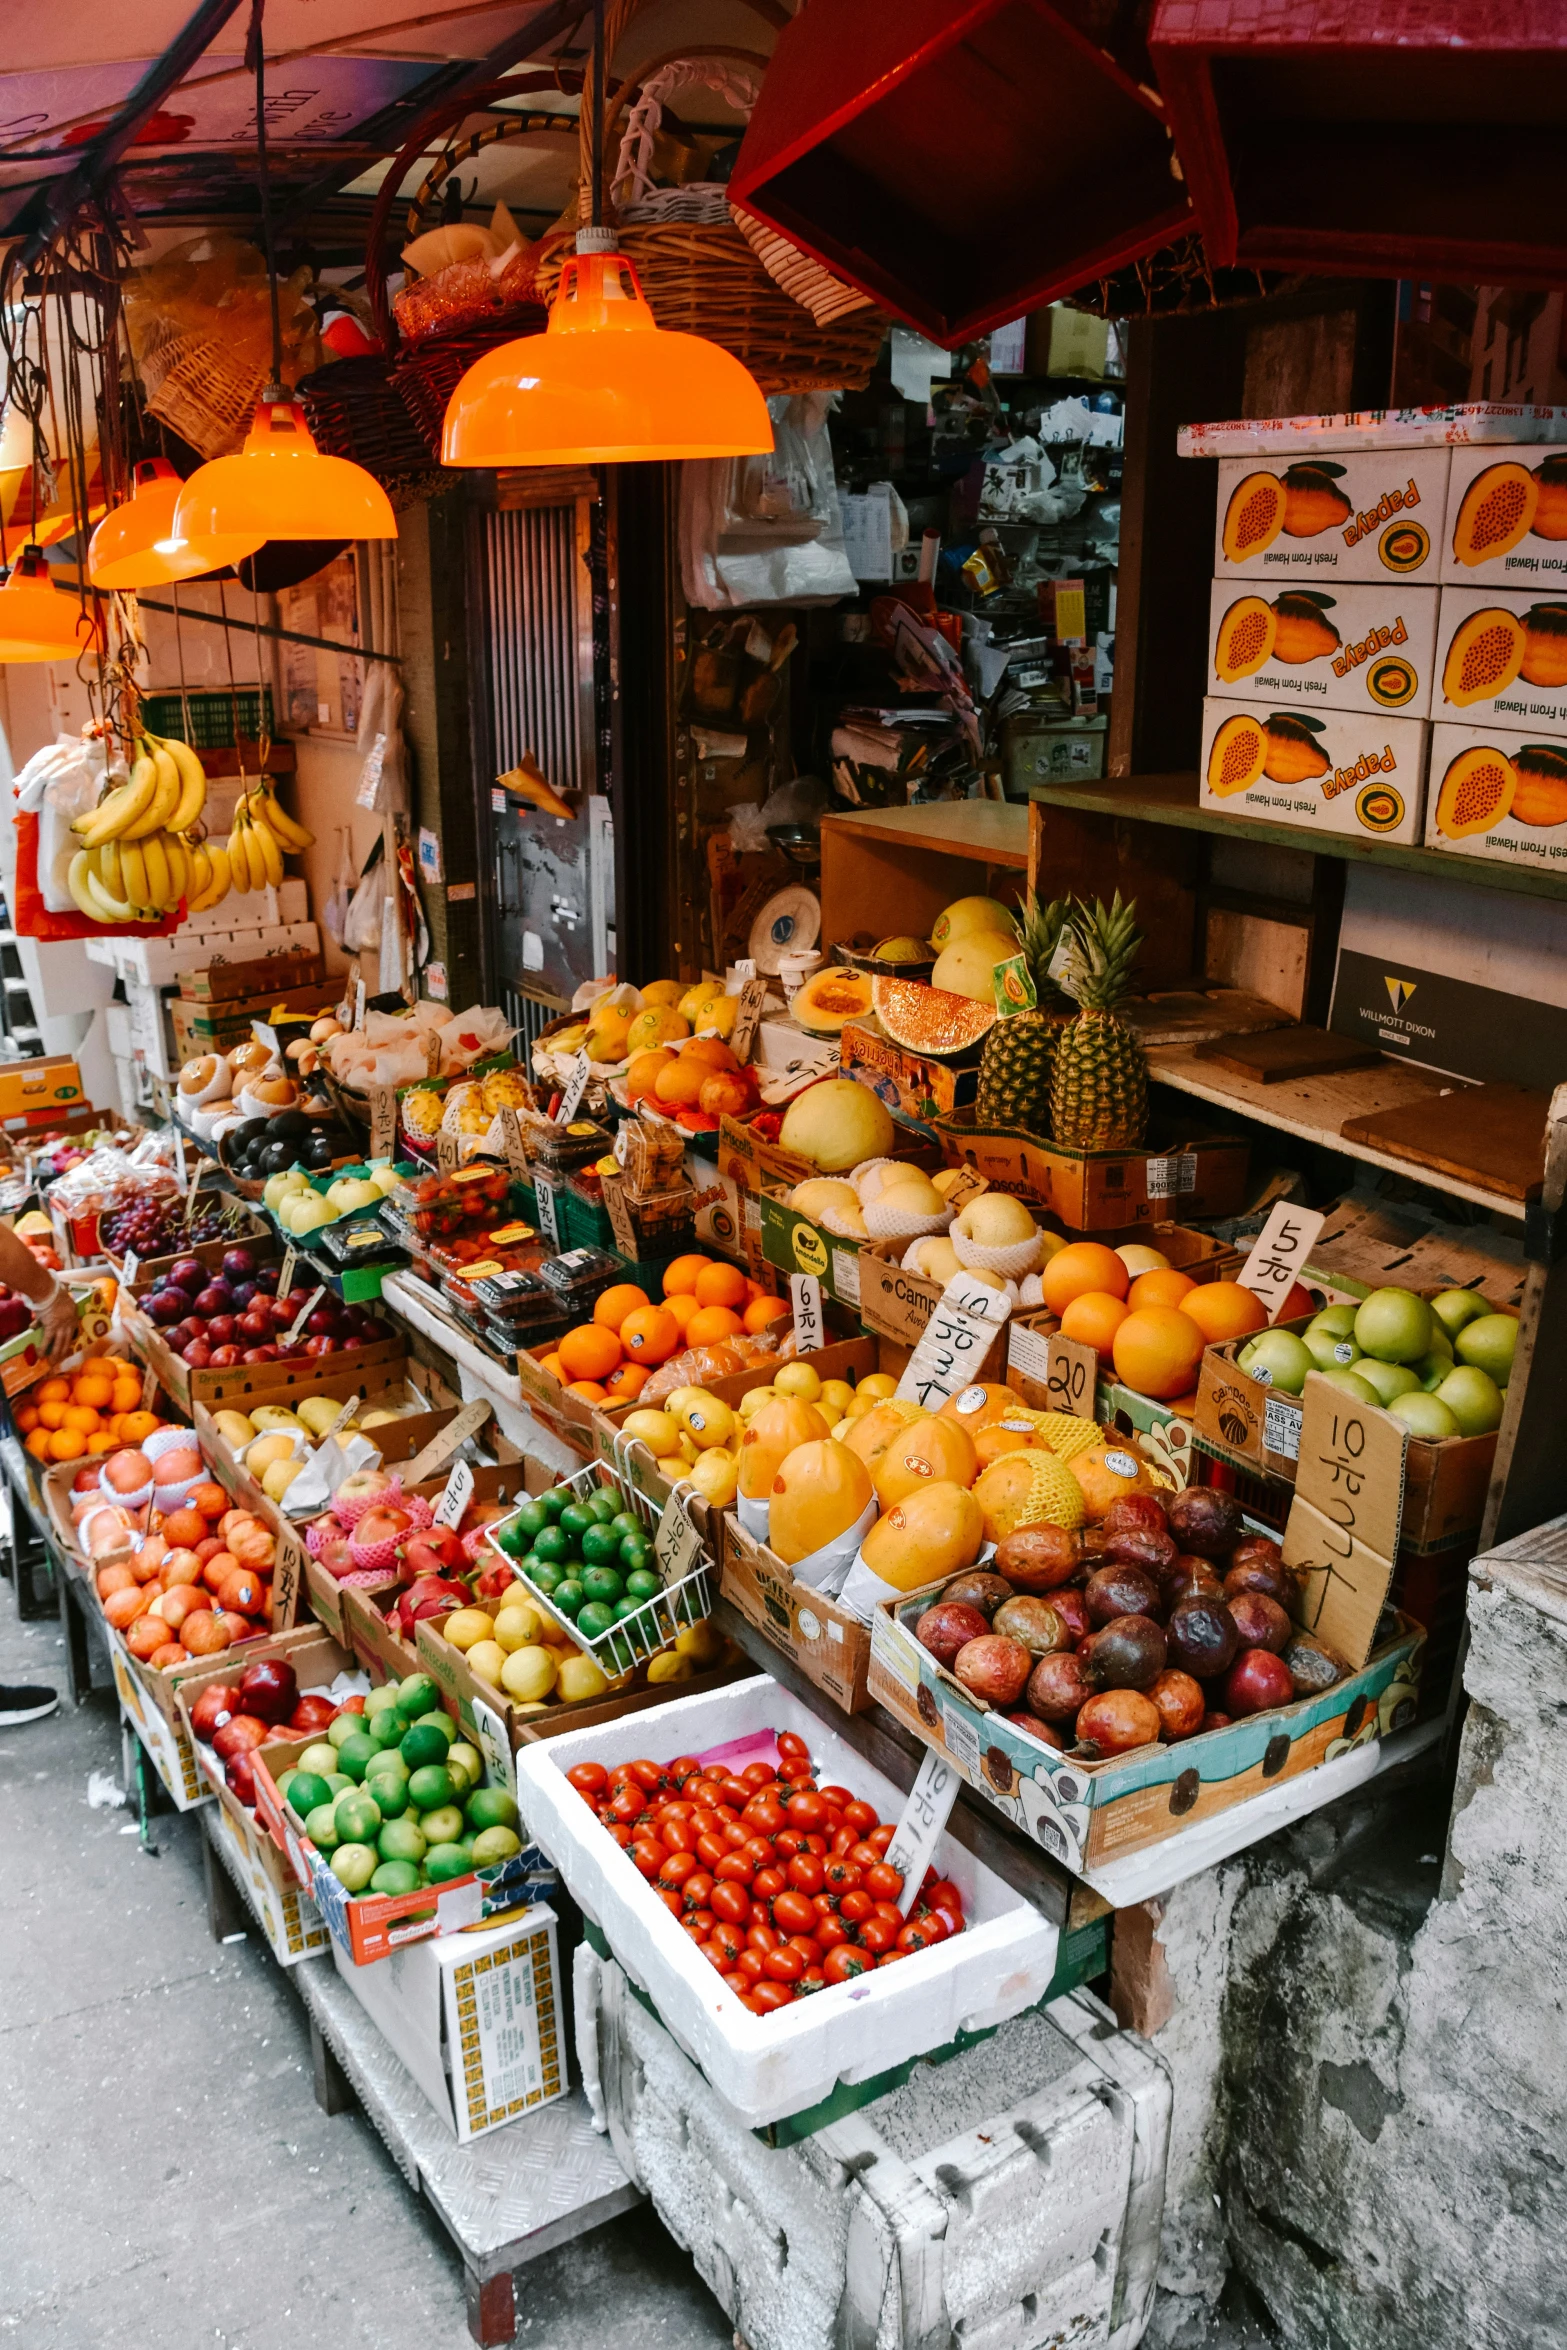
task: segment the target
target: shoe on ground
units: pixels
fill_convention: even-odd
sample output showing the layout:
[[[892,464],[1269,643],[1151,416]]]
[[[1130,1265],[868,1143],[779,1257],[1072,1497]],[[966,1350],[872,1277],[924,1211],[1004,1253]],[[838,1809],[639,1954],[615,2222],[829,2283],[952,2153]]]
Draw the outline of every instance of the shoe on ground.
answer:
[[[0,1728],[23,1725],[46,1717],[57,1710],[60,1701],[56,1690],[39,1685],[0,1685]]]

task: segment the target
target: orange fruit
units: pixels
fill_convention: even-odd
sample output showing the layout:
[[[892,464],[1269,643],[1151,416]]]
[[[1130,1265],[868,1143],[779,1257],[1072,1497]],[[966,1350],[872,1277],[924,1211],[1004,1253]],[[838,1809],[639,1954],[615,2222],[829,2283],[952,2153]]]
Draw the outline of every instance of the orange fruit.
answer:
[[[1058,1251],[1040,1271],[1042,1298],[1048,1310],[1060,1316],[1074,1299],[1089,1292],[1100,1292],[1118,1300],[1125,1297],[1130,1282],[1126,1267],[1115,1251],[1097,1242],[1077,1242]]]
[[[633,1105],[646,1095],[651,1094],[655,1080],[664,1068],[672,1064],[675,1056],[668,1048],[656,1048],[634,1056],[629,1063],[624,1082],[624,1089],[628,1104]]]
[[[1186,1296],[1197,1287],[1187,1275],[1174,1268],[1161,1268],[1138,1276],[1132,1283],[1127,1293],[1127,1302],[1132,1311],[1148,1306],[1183,1307]]]
[[[662,1277],[662,1289],[666,1297],[676,1294],[694,1294],[697,1277],[712,1261],[697,1252],[677,1257],[667,1266]]]
[[[566,1392],[588,1402],[597,1403],[607,1400],[607,1392],[604,1386],[594,1381],[584,1379],[567,1383]]]
[[[609,1374],[622,1358],[622,1341],[613,1330],[607,1330],[594,1323],[586,1323],[567,1331],[559,1341],[558,1352],[569,1381],[597,1382]]]
[[[51,1459],[50,1446],[52,1438],[50,1429],[36,1425],[25,1438],[25,1448],[35,1459],[46,1460]]]
[[[698,1101],[703,1085],[712,1072],[703,1061],[684,1053],[657,1072],[652,1090],[654,1098],[665,1107],[692,1106]]]
[[[701,1309],[694,1294],[681,1292],[665,1297],[661,1310],[672,1315],[683,1338],[690,1320]]]
[[[630,1402],[636,1400],[651,1373],[651,1367],[631,1362],[621,1362],[604,1383],[609,1399],[615,1402]]]
[[[64,1426],[52,1432],[49,1441],[49,1457],[57,1462],[83,1457],[87,1450],[86,1438],[82,1431],[74,1427]]]
[[[137,1447],[162,1424],[155,1413],[138,1409],[125,1413],[120,1432],[121,1439],[128,1446]]]
[[[140,1381],[134,1377],[116,1376],[112,1383],[112,1391],[109,1399],[111,1410],[116,1414],[123,1414],[138,1409],[140,1396]]]
[[[40,1403],[38,1407],[38,1421],[45,1430],[55,1431],[63,1427],[67,1405],[57,1397]]]
[[[558,1352],[550,1352],[538,1358],[542,1367],[548,1374],[564,1384],[567,1376],[565,1368]]]
[[[100,1417],[97,1410],[88,1405],[79,1402],[66,1405],[64,1409],[63,1428],[76,1430],[85,1435],[93,1432],[100,1426]]]
[[[42,1382],[37,1391],[38,1402],[64,1402],[70,1399],[71,1381],[63,1377],[51,1377]]]
[[[743,1332],[741,1318],[726,1306],[701,1306],[687,1321],[684,1336],[689,1346],[712,1345]]]
[[[631,1314],[621,1328],[620,1342],[629,1358],[652,1365],[661,1363],[669,1358],[681,1343],[681,1331],[673,1315],[661,1307],[650,1307]],[[693,1316],[688,1332],[698,1318]]]
[[[107,1453],[116,1447],[116,1437],[105,1428],[89,1435],[87,1439],[87,1453],[91,1456],[99,1456]]]
[[[111,1376],[89,1376],[85,1371],[74,1382],[72,1399],[77,1405],[101,1410],[111,1404],[114,1383]]]
[[[1061,1315],[1061,1335],[1094,1348],[1102,1356],[1109,1353],[1117,1330],[1128,1314],[1128,1305],[1121,1300],[1102,1291],[1087,1291],[1074,1298]]]
[[[694,1293],[701,1307],[719,1307],[738,1310],[746,1300],[746,1278],[735,1265],[714,1262],[697,1275]]]
[[[1164,1306],[1147,1306],[1129,1312],[1114,1334],[1112,1353],[1117,1377],[1127,1386],[1155,1400],[1169,1400],[1186,1394],[1194,1387],[1206,1341],[1200,1327],[1182,1311]]]
[[[736,1057],[729,1045],[715,1037],[695,1037],[684,1043],[681,1049],[682,1057],[705,1062],[710,1070],[735,1071],[740,1067]]]
[[[1192,1320],[1210,1343],[1244,1336],[1264,1328],[1267,1318],[1265,1308],[1256,1296],[1237,1282],[1222,1280],[1196,1286],[1181,1302],[1180,1310]]]
[[[16,1425],[24,1435],[29,1434],[39,1426],[38,1410],[34,1405],[29,1404],[22,1407],[16,1414]]]
[[[752,1298],[742,1315],[743,1327],[748,1334],[757,1335],[779,1319],[788,1319],[792,1312],[788,1302],[765,1293]]]
[[[646,1308],[651,1302],[643,1289],[632,1283],[620,1283],[609,1288],[600,1296],[593,1310],[592,1320],[602,1328],[617,1332],[628,1314],[640,1308]]]

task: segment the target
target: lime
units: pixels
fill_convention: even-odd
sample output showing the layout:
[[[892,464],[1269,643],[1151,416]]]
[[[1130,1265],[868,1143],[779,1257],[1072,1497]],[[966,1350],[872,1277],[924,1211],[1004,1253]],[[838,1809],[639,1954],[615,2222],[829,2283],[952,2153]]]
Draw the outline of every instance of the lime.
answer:
[[[606,1524],[619,1512],[619,1500],[610,1489],[601,1486],[589,1499],[585,1505],[590,1514]]]
[[[469,1873],[470,1867],[469,1857],[455,1841],[448,1840],[429,1846],[425,1856],[425,1870],[431,1884],[443,1883]]]
[[[615,1603],[613,1613],[615,1621],[623,1621],[637,1613],[645,1603],[645,1598],[629,1594]]]
[[[476,1748],[465,1741],[459,1740],[449,1751],[446,1761],[446,1767],[454,1782],[465,1790],[479,1784],[483,1776],[482,1760]]]
[[[558,1530],[579,1542],[583,1535],[596,1521],[587,1508],[576,1502],[571,1502],[559,1513]]]
[[[397,1684],[386,1684],[371,1690],[365,1701],[364,1714],[366,1719],[372,1717],[386,1707],[395,1704],[397,1700]]]
[[[519,1838],[512,1829],[501,1825],[486,1829],[476,1836],[473,1851],[473,1864],[475,1868],[495,1866],[519,1854],[522,1848]]]
[[[331,1801],[332,1792],[324,1776],[310,1771],[298,1770],[289,1774],[287,1787],[280,1790],[299,1817],[303,1818]]]
[[[341,1843],[332,1855],[330,1865],[333,1873],[351,1895],[362,1892],[370,1883],[378,1865],[378,1857],[374,1849],[360,1842]]]
[[[335,1750],[339,1749],[348,1738],[365,1732],[368,1726],[366,1716],[346,1711],[337,1715],[328,1726],[326,1734],[327,1740]]]
[[[580,1580],[573,1577],[561,1581],[550,1595],[553,1605],[560,1614],[573,1619],[586,1600],[587,1595]]]
[[[535,1560],[528,1576],[535,1589],[547,1595],[551,1595],[561,1582],[567,1578],[563,1567],[558,1563]]]
[[[406,1726],[400,1708],[387,1707],[380,1710],[371,1722],[365,1734],[382,1750],[395,1749]]]
[[[575,1618],[576,1627],[585,1639],[594,1640],[612,1628],[616,1619],[613,1603],[595,1599],[587,1601],[578,1611]]]
[[[525,1550],[539,1529],[525,1527],[519,1523],[518,1517],[512,1517],[492,1530],[494,1543],[508,1556],[518,1556]]]
[[[409,1781],[406,1771],[400,1776],[390,1771],[369,1772],[364,1783],[365,1792],[371,1795],[378,1806],[385,1821],[400,1818],[410,1806]]]
[[[571,1536],[559,1526],[552,1525],[540,1533],[534,1540],[534,1554],[538,1559],[552,1564],[562,1563],[573,1555],[573,1541]]]
[[[357,1733],[344,1741],[338,1749],[339,1766],[352,1780],[361,1781],[370,1762],[380,1749],[367,1734]]]
[[[458,1735],[457,1725],[451,1716],[442,1710],[431,1710],[423,1714],[410,1726],[415,1729],[433,1728],[443,1737],[447,1753],[457,1741]]]
[[[373,1871],[369,1880],[369,1889],[374,1893],[390,1896],[407,1894],[418,1890],[421,1882],[419,1866],[405,1860],[382,1861]]]
[[[588,1566],[581,1576],[582,1587],[590,1601],[613,1602],[625,1595],[626,1583],[620,1572],[609,1566]]]
[[[326,1773],[326,1784],[333,1799],[352,1788],[356,1783],[345,1774],[340,1772]]]
[[[627,1571],[625,1583],[626,1595],[641,1602],[657,1596],[662,1587],[660,1579],[655,1571],[642,1567],[638,1567]]]
[[[405,1734],[398,1750],[402,1759],[416,1777],[422,1766],[444,1764],[451,1742],[428,1723],[419,1722]]]
[[[349,1843],[369,1843],[379,1831],[383,1817],[379,1805],[373,1797],[356,1789],[338,1798],[334,1807],[334,1816],[340,1837]]]
[[[619,1552],[622,1569],[628,1573],[645,1570],[651,1554],[651,1545],[643,1535],[639,1533],[622,1537]]]
[[[509,1527],[518,1528],[531,1540],[551,1522],[550,1514],[540,1501],[529,1499],[522,1502],[508,1523]]]
[[[462,1835],[464,1824],[460,1808],[454,1803],[429,1809],[421,1815],[419,1826],[428,1843],[432,1846],[456,1842]]]
[[[500,1826],[516,1829],[520,1816],[516,1801],[506,1790],[494,1787],[478,1788],[467,1798],[464,1808],[466,1818],[476,1832]]]
[[[582,1557],[590,1567],[613,1565],[618,1561],[622,1537],[607,1525],[593,1525],[584,1533],[582,1540]]]
[[[475,1832],[469,1828],[457,1841],[458,1847],[462,1853],[466,1867],[471,1869],[473,1863],[472,1858],[475,1839]]]
[[[338,1749],[324,1739],[315,1742],[304,1749],[299,1758],[298,1768],[325,1776],[338,1767]]]
[[[417,1673],[406,1678],[400,1683],[398,1691],[398,1709],[410,1724],[431,1713],[441,1709],[440,1691],[434,1679],[427,1673]]]
[[[318,1849],[326,1854],[332,1853],[341,1841],[336,1824],[334,1811],[330,1804],[324,1803],[315,1808],[305,1819],[305,1832]]]
[[[442,1764],[431,1764],[414,1771],[409,1783],[408,1793],[411,1804],[420,1813],[452,1805],[457,1792],[450,1774]]]
[[[424,1859],[428,1841],[420,1826],[409,1819],[394,1819],[384,1824],[376,1839],[378,1853],[383,1861],[402,1861],[417,1864]]]
[[[408,1775],[408,1767],[395,1745],[378,1751],[367,1767],[364,1781],[368,1785],[372,1781],[383,1776],[393,1777],[405,1782]],[[406,1727],[401,1734],[406,1734]]]
[[[570,1488],[558,1486],[537,1497],[539,1505],[545,1512],[552,1525],[571,1501]]]
[[[608,1522],[612,1530],[622,1537],[634,1537],[644,1540],[644,1530],[639,1520],[630,1511],[620,1510]]]
[[[286,1802],[288,1798],[288,1791],[294,1780],[300,1776],[300,1769],[296,1766],[286,1770],[277,1776],[275,1783],[279,1794]]]

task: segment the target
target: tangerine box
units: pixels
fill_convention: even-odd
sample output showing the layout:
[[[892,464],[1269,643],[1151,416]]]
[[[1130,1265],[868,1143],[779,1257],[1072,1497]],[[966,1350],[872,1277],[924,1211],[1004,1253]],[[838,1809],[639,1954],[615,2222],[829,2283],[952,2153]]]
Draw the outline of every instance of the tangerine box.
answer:
[[[1339,710],[1422,719],[1432,710],[1438,588],[1391,579],[1376,583],[1289,584],[1268,579],[1249,586],[1242,580],[1219,578],[1212,585],[1206,685],[1228,698],[1311,714]]]
[[[1435,721],[1469,726],[1495,724],[1556,739],[1567,735],[1567,593],[1544,586],[1539,590],[1444,586],[1441,593],[1436,662],[1430,712]]]
[[[1567,451],[1541,444],[1525,444],[1504,450],[1494,447],[1457,450],[1452,456],[1442,540],[1440,578],[1445,585],[1567,588]]]
[[[1380,712],[1308,711],[1291,706],[1268,710],[1256,704],[1210,697],[1204,701],[1200,766],[1202,807],[1225,815],[1417,846],[1424,836],[1428,730],[1425,720],[1387,717]]]
[[[1215,577],[1310,583],[1319,579],[1381,582],[1393,578],[1437,579],[1452,452],[1440,448],[1375,450],[1339,455],[1304,453],[1256,458],[1224,458],[1219,463],[1214,569]]]
[[[1567,740],[1540,739],[1506,727],[1442,725],[1432,727],[1424,845],[1443,852],[1558,871],[1567,870]]]

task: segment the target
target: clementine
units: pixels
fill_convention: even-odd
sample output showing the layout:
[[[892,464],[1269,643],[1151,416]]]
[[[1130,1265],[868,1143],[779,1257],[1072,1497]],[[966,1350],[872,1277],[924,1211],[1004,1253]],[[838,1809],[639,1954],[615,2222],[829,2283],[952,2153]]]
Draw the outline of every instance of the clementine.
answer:
[[[1157,1400],[1168,1400],[1186,1394],[1194,1387],[1206,1340],[1199,1326],[1179,1309],[1154,1305],[1130,1311],[1114,1335],[1112,1351],[1117,1377],[1131,1389]]]
[[[157,1415],[149,1411],[133,1410],[126,1414],[120,1431],[122,1439],[128,1446],[138,1446],[161,1425]]]
[[[673,1315],[661,1307],[651,1307],[631,1314],[621,1328],[620,1342],[627,1355],[636,1360],[650,1364],[662,1363],[675,1352],[681,1341],[681,1332]],[[688,1329],[693,1328],[698,1317],[694,1315]]]
[[[745,1277],[737,1267],[729,1263],[713,1263],[697,1275],[694,1293],[702,1307],[722,1307],[737,1311],[746,1303],[747,1289]]]
[[[675,1258],[666,1268],[662,1277],[662,1288],[666,1297],[675,1294],[694,1294],[696,1278],[712,1262],[701,1254],[693,1253]]]
[[[621,1324],[629,1313],[648,1306],[651,1302],[644,1290],[634,1283],[618,1283],[605,1290],[594,1306],[592,1320],[601,1327],[618,1333]]]
[[[745,1332],[756,1335],[767,1329],[773,1322],[790,1317],[791,1309],[787,1301],[765,1294],[753,1297],[745,1309],[742,1319]]]
[[[687,1322],[684,1335],[690,1346],[711,1345],[743,1333],[743,1325],[739,1316],[727,1306],[700,1306]]]
[[[694,1293],[678,1292],[665,1297],[661,1310],[672,1315],[683,1338],[691,1318],[701,1309]]]
[[[1041,1269],[1040,1280],[1043,1301],[1049,1311],[1059,1315],[1079,1296],[1093,1291],[1123,1300],[1130,1284],[1127,1269],[1115,1251],[1097,1242],[1073,1242],[1057,1252]]]
[[[578,1380],[567,1383],[565,1391],[585,1401],[598,1403],[607,1400],[607,1389],[597,1382],[589,1380]]]
[[[1134,1311],[1147,1306],[1182,1307],[1186,1298],[1197,1286],[1187,1275],[1172,1267],[1166,1267],[1147,1272],[1134,1279],[1127,1293],[1127,1304]]]
[[[651,1367],[628,1361],[617,1366],[604,1383],[609,1400],[613,1402],[633,1402],[651,1375]]]
[[[83,1457],[87,1450],[87,1441],[85,1433],[74,1427],[64,1426],[50,1433],[49,1457],[56,1461],[64,1461]]]
[[[109,1376],[88,1376],[85,1371],[74,1383],[73,1400],[75,1404],[101,1410],[111,1405],[114,1382]]]

